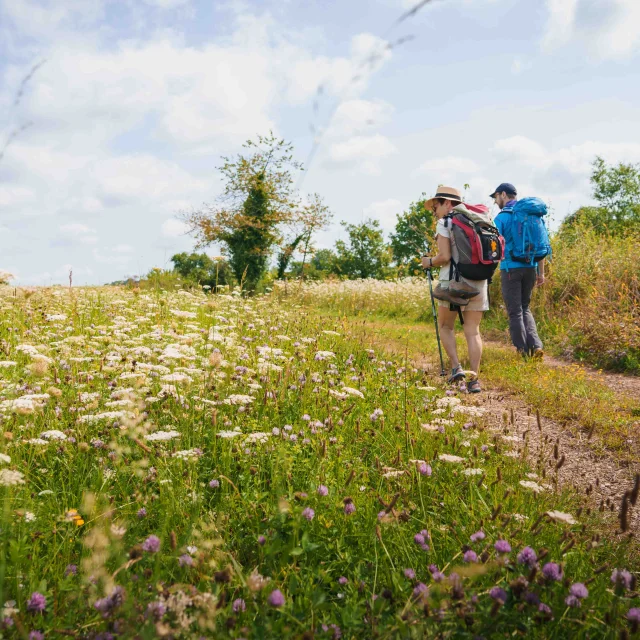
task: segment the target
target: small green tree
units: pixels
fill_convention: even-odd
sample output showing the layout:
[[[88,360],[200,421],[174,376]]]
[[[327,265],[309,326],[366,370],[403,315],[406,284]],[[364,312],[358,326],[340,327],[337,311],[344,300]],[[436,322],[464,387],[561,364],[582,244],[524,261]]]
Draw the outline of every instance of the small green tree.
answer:
[[[303,273],[305,278],[313,280],[320,280],[332,275],[339,275],[340,271],[338,261],[338,257],[332,249],[318,249],[312,256],[307,265],[304,261],[292,261],[290,273],[294,277],[301,277]]]
[[[595,229],[599,234],[618,234],[630,231],[640,231],[640,164],[630,164],[620,163],[616,166],[608,166],[602,157],[597,156],[592,165],[593,169],[590,178],[593,189],[593,196],[601,205],[597,207],[582,207],[565,219],[560,229],[561,233],[566,233],[583,224]]]
[[[215,291],[217,286],[224,286],[233,283],[233,276],[228,262],[221,258],[214,259],[203,253],[189,253],[183,252],[174,255],[171,259],[174,265],[174,271],[185,279],[198,284],[207,286]]]
[[[622,224],[632,220],[637,221],[640,217],[640,164],[630,164],[620,163],[616,166],[608,166],[602,158],[598,156],[592,165],[593,169],[590,180],[593,186],[593,196],[603,207],[607,209],[617,222]]]
[[[432,212],[425,209],[424,202],[428,197],[423,192],[422,199],[410,204],[406,211],[398,215],[394,233],[390,234],[390,243],[394,261],[405,274],[413,275],[420,272],[420,257],[429,250],[435,228],[435,219]]]
[[[391,261],[391,250],[385,242],[379,221],[367,218],[363,223],[356,225],[342,222],[349,236],[348,244],[341,240],[336,241],[337,262],[340,273],[351,278],[383,278]]]
[[[248,152],[239,154],[235,159],[225,158],[223,166],[219,168],[225,181],[225,189],[217,204],[182,215],[197,238],[197,246],[202,247],[214,242],[222,242],[229,254],[229,262],[236,277],[248,291],[254,291],[260,278],[264,275],[270,254],[282,237],[281,226],[293,223],[298,206],[293,189],[292,171],[301,170],[301,164],[293,159],[291,144],[271,135],[264,137],[259,135],[256,143],[249,139],[243,146]]]

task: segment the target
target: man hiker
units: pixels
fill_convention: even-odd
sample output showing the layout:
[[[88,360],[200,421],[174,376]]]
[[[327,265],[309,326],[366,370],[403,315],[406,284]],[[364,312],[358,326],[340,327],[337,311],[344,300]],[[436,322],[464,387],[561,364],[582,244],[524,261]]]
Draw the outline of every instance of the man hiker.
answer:
[[[444,218],[457,210],[466,211],[460,191],[452,187],[439,186],[435,196],[424,203],[425,209],[432,211],[437,219],[436,232],[437,255],[422,258],[422,266],[426,269],[440,267],[438,283],[433,295],[439,300],[438,315],[438,326],[442,343],[451,363],[452,371],[449,382],[464,380],[466,376],[458,358],[455,333],[455,323],[460,307],[464,320],[463,329],[468,348],[471,370],[478,374],[482,352],[482,341],[479,328],[484,311],[489,309],[487,289],[487,281],[459,281],[451,280],[451,263],[452,251],[450,237],[450,228],[445,225]],[[467,389],[469,393],[477,393],[482,390],[477,377],[468,382]]]
[[[511,229],[511,219],[513,207],[517,201],[517,190],[511,183],[501,183],[490,196],[501,210],[494,221],[505,241],[505,255],[500,264],[501,288],[509,319],[510,336],[513,344],[521,355],[542,358],[544,354],[543,345],[538,335],[535,320],[530,309],[530,304],[533,288],[544,283],[544,259],[536,263],[533,257],[528,264],[511,259],[513,248],[513,237]]]

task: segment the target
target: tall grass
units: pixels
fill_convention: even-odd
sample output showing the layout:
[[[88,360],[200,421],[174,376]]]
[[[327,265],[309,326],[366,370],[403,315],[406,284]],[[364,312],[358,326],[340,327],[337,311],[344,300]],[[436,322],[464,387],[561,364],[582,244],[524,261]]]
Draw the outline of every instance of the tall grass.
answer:
[[[578,227],[553,237],[553,259],[546,267],[547,281],[544,287],[536,289],[531,303],[542,339],[557,351],[603,368],[640,374],[640,235],[604,237],[588,227]],[[488,319],[504,330],[507,324],[500,292],[499,278],[495,278],[491,292],[494,305]]]

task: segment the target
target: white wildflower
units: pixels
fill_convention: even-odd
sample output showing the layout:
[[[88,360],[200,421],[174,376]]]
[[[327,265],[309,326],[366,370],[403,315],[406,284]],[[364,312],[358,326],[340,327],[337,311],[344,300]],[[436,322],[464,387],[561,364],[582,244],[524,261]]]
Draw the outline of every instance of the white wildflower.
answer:
[[[439,454],[439,460],[452,463],[461,463],[463,462],[467,459],[465,458],[454,455],[448,454]]]
[[[176,373],[169,374],[161,376],[161,380],[165,382],[180,383],[189,383],[193,382],[192,378],[187,375],[183,373],[178,372]]]
[[[233,405],[246,405],[252,403],[255,399],[254,397],[247,395],[237,394],[233,394],[222,401],[226,404]]]
[[[543,487],[534,481],[528,480],[522,480],[518,483],[525,488],[532,490],[536,493],[540,493],[546,490]]]
[[[67,436],[62,432],[58,430],[51,430],[40,433],[40,437],[46,440],[66,440]]]
[[[364,398],[364,394],[360,391],[356,389],[349,387],[344,386],[346,387],[342,387],[342,391],[347,393],[347,394],[355,396],[360,398]]]
[[[201,451],[198,449],[192,449],[188,450],[183,450],[175,452],[172,456],[184,460],[192,460],[196,459],[201,455]]]
[[[144,436],[144,439],[151,442],[158,441],[167,441],[176,438],[180,437],[180,433],[174,430],[166,431],[161,430]]]
[[[217,433],[217,436],[221,438],[228,439],[243,435],[241,431],[235,431],[237,430],[232,431],[228,430],[222,430]]]
[[[468,469],[464,469],[462,473],[465,475],[470,476],[481,475],[484,473],[483,469],[477,468],[466,468]]]
[[[545,512],[545,516],[546,515],[554,521],[572,525],[578,523],[571,514],[570,514],[554,510]]]
[[[8,469],[0,469],[0,486],[14,486],[24,484],[24,476],[21,472]]]
[[[11,462],[11,458],[7,455],[2,453],[0,453],[0,463],[3,463],[8,464]]]

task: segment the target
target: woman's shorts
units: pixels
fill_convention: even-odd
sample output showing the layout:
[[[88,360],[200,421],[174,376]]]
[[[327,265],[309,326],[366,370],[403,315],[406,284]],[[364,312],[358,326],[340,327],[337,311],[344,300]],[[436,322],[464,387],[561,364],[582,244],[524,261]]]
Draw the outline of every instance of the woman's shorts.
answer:
[[[487,281],[475,281],[465,280],[470,284],[479,288],[480,293],[469,300],[469,303],[461,308],[463,312],[466,311],[488,311],[489,307],[488,290]],[[438,300],[439,306],[449,307],[450,303],[446,301]],[[444,280],[440,282],[444,288],[448,288],[449,284],[449,280]]]

